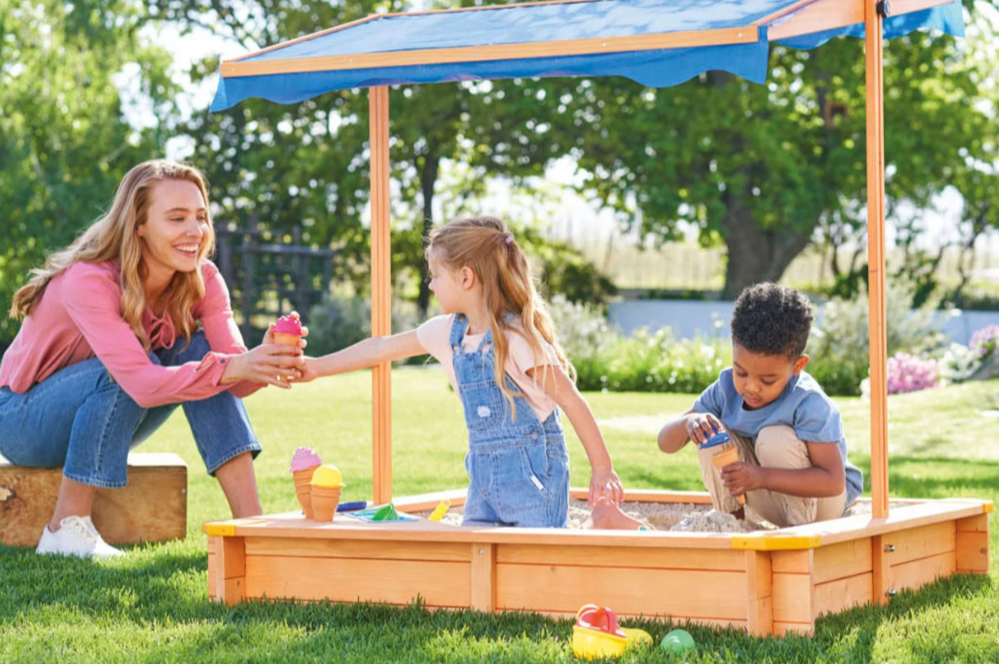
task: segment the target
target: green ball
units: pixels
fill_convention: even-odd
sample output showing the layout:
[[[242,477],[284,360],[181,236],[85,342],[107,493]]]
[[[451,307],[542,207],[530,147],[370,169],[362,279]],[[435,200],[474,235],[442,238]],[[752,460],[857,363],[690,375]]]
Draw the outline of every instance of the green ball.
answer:
[[[660,645],[663,650],[675,653],[682,653],[696,649],[696,646],[693,637],[686,631],[682,629],[675,629],[665,635]]]

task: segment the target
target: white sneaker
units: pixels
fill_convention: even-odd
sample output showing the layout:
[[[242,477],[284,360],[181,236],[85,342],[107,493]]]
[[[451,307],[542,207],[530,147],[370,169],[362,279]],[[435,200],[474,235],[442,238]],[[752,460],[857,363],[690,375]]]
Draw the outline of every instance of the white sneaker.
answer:
[[[90,516],[70,516],[63,519],[60,523],[60,529],[54,533],[46,526],[36,550],[37,554],[52,554],[102,559],[123,556],[124,552],[109,545],[103,540],[93,524]]]

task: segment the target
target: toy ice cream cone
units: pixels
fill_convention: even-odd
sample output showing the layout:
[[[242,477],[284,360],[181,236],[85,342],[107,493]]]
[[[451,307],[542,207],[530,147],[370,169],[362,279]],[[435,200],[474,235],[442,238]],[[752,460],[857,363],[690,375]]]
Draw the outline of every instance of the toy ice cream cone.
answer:
[[[340,501],[342,487],[322,487],[313,485],[311,492],[311,499],[313,510],[315,520],[321,522],[329,522],[333,520],[335,513]]]
[[[277,320],[274,331],[273,337],[275,344],[299,346],[298,345],[302,335],[302,329],[301,322],[296,318],[289,316],[282,316]]]
[[[311,501],[311,482],[314,472],[321,464],[321,459],[314,451],[307,447],[298,447],[293,455],[291,466],[297,498],[307,518],[313,518],[313,511]]]
[[[719,472],[728,465],[739,461],[738,449],[733,445],[728,445],[721,448],[712,455],[712,462],[714,466]],[[745,505],[745,497],[742,495],[735,496],[741,505]]]
[[[341,472],[330,463],[316,468],[311,481],[311,504],[315,520],[322,522],[332,521],[339,504],[343,485]]]

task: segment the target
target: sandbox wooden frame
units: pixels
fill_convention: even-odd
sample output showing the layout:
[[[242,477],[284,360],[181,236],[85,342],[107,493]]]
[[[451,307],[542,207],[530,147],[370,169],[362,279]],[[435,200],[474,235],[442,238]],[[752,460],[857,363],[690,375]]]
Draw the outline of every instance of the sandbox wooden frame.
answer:
[[[988,573],[990,502],[971,499],[908,502],[886,519],[872,520],[868,514],[777,531],[741,534],[489,528],[463,529],[426,521],[373,525],[339,515],[333,523],[320,524],[295,513],[207,524],[209,597],[231,604],[248,599],[330,600],[340,602],[369,601],[400,605],[419,601],[429,608],[472,609],[487,612],[518,610],[570,616],[587,602],[614,608],[619,616],[667,617],[674,620],[741,629],[758,636],[791,632],[813,634],[816,617],[867,603],[884,601],[901,589],[913,589],[954,573]],[[635,501],[711,504],[707,493],[634,490],[628,498]],[[395,500],[399,509],[412,512],[430,510],[444,497],[460,505],[466,492],[459,490]],[[586,491],[578,488],[573,496],[585,499]]]
[[[887,370],[883,92],[883,22],[876,0],[803,0],[743,28],[629,37],[328,57],[243,62],[259,52],[221,63],[222,77],[289,74],[336,69],[467,62],[753,42],[764,24],[774,40],[865,22],[871,440],[871,515],[749,535],[711,534],[584,532],[520,529],[456,529],[432,523],[369,525],[341,519],[323,526],[292,514],[204,524],[209,538],[209,594],[228,603],[261,597],[346,601],[366,600],[402,604],[420,598],[429,606],[495,611],[523,609],[573,615],[580,605],[596,601],[626,615],[662,616],[739,627],[759,635],[791,631],[813,633],[815,617],[865,603],[883,603],[898,589],[917,587],[956,572],[988,573],[990,502],[970,499],[914,502],[889,516],[887,425]],[[370,87],[372,335],[391,335],[391,292],[389,110],[388,88]],[[391,434],[391,365],[386,363],[372,370],[373,492],[376,504],[392,501]],[[707,502],[707,494],[660,491],[629,492],[628,499],[658,502]],[[443,495],[462,501],[464,491],[395,500],[398,506],[411,509],[432,508]],[[952,0],[894,0],[890,6],[894,16],[945,4]],[[386,16],[381,15],[305,37],[296,42]],[[450,11],[487,11],[496,7],[477,7]]]

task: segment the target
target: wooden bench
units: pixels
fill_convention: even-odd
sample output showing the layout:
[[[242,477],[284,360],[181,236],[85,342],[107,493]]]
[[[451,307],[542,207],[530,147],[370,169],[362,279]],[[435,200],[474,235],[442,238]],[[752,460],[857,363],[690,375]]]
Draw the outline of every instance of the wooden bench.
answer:
[[[187,525],[187,465],[178,455],[167,453],[130,453],[128,459],[128,485],[122,489],[97,489],[93,507],[93,522],[103,537],[109,544],[133,544],[141,542],[160,542],[185,538]],[[12,546],[36,546],[46,525],[53,513],[62,476],[61,469],[18,468],[0,455],[0,543]]]

